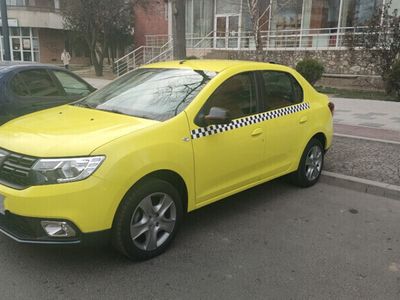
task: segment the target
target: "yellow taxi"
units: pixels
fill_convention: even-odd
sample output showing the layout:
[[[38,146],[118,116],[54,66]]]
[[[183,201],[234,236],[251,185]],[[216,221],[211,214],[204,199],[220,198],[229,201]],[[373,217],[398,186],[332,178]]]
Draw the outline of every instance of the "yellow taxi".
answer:
[[[70,244],[86,242],[99,237],[109,237],[117,249],[130,258],[136,260],[151,258],[163,252],[174,238],[184,214],[221,199],[275,178],[289,174],[293,182],[302,187],[314,185],[320,177],[325,152],[331,145],[333,132],[332,123],[333,106],[325,95],[319,94],[296,70],[276,64],[242,61],[202,60],[189,60],[158,63],[144,66],[114,81],[104,88],[75,103],[37,112],[9,122],[0,127],[0,231],[17,242],[49,244]]]

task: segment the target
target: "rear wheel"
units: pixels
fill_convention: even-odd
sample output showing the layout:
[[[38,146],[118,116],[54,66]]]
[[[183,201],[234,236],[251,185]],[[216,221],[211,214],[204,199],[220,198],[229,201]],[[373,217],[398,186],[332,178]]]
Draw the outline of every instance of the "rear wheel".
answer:
[[[297,171],[291,174],[291,181],[295,184],[302,187],[308,187],[314,185],[318,180],[321,174],[323,166],[324,160],[324,149],[321,143],[318,139],[313,138],[307,145],[305,149],[301,158],[299,166]]]
[[[164,252],[173,239],[179,227],[182,217],[182,208],[181,197],[175,188],[169,183],[165,181],[157,179],[150,179],[140,183],[129,192],[123,201],[118,211],[114,222],[113,231],[113,244],[119,251],[133,260],[145,260],[156,256]]]

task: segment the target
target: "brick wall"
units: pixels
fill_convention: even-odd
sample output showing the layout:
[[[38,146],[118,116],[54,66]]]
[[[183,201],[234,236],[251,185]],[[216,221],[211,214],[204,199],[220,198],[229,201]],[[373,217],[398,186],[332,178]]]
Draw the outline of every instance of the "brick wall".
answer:
[[[40,63],[54,63],[61,64],[60,57],[65,45],[65,38],[63,30],[47,29],[41,28],[43,29],[39,29],[39,36],[40,58]]]
[[[321,62],[324,66],[326,75],[318,84],[335,87],[361,88],[364,89],[383,89],[383,84],[381,78],[377,75],[375,65],[369,63],[367,58],[368,54],[360,50],[318,50],[314,51],[306,50],[288,50],[284,51],[272,50],[267,52],[266,57],[266,61],[274,62],[280,64],[286,65],[294,68],[299,61],[305,58],[314,58]],[[216,50],[212,50],[203,58],[214,59],[228,59],[251,60],[255,60],[255,51]]]
[[[299,61],[305,58],[313,58],[318,60],[325,66],[325,73],[349,75],[376,75],[375,66],[368,63],[368,59],[365,58],[368,54],[363,51],[355,50],[351,51],[347,50],[318,50],[314,51],[306,50],[272,50],[267,52],[266,56],[266,60],[280,64],[287,65],[294,68]],[[222,50],[213,50],[211,53],[207,54],[205,58],[226,59],[234,59],[255,60],[255,52],[250,50],[248,51]]]
[[[63,30],[50,29],[46,29],[42,28],[44,29],[39,29],[39,36],[40,58],[40,62],[43,63],[62,64],[61,59],[61,54],[65,46],[65,41],[66,37]],[[81,57],[77,57],[74,52],[70,50],[70,54],[72,55],[71,64],[83,65],[87,65],[90,63],[90,59],[83,54],[82,52]]]
[[[135,48],[145,44],[145,35],[149,35],[168,34],[168,24],[167,11],[166,1],[162,0],[149,0],[144,7],[138,5],[135,9],[135,34],[134,36]]]

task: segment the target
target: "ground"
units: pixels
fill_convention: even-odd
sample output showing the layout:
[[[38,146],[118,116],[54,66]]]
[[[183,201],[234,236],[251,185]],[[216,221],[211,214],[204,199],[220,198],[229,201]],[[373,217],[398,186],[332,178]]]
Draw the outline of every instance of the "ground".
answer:
[[[0,235],[0,288],[3,299],[29,298],[38,299],[72,298],[190,299],[400,299],[400,262],[398,254],[400,249],[400,202],[327,185],[322,183],[308,189],[295,188],[280,180],[259,186],[189,214],[171,248],[165,254],[147,262],[132,263],[108,248],[52,247],[20,245]]]
[[[371,180],[400,186],[400,144],[385,143],[361,139],[356,139],[338,136],[335,136],[332,146],[326,156],[324,169],[328,171],[337,173]]]

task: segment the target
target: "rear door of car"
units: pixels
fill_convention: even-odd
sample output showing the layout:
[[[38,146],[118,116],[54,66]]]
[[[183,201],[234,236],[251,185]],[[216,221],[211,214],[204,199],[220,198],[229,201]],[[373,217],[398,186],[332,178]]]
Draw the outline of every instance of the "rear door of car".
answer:
[[[282,71],[267,70],[258,72],[258,79],[261,90],[262,105],[261,110],[267,120],[263,122],[263,129],[266,133],[266,153],[265,162],[268,167],[265,177],[276,176],[286,173],[289,169],[293,169],[301,154],[304,149],[299,149],[304,146],[304,141],[307,130],[308,122],[308,115],[310,111],[308,103],[304,101],[304,93],[302,87],[291,73]]]

